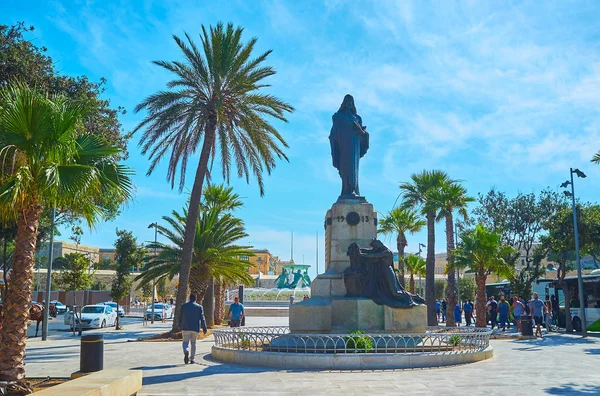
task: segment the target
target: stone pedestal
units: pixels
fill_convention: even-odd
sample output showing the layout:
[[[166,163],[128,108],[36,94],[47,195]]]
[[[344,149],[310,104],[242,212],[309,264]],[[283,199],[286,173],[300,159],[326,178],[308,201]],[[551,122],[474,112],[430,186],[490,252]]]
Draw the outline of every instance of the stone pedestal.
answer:
[[[290,306],[290,332],[295,333],[347,333],[351,331],[361,330],[370,333],[423,333],[426,329],[426,306],[420,306],[409,308],[392,308],[377,304],[372,300],[363,298],[347,297],[343,276],[344,272],[351,264],[346,251],[351,244],[356,242],[362,247],[368,247],[371,240],[377,236],[377,214],[369,202],[358,200],[341,201],[335,203],[326,215],[325,250],[326,255],[325,272],[313,280],[311,287],[311,298]]]

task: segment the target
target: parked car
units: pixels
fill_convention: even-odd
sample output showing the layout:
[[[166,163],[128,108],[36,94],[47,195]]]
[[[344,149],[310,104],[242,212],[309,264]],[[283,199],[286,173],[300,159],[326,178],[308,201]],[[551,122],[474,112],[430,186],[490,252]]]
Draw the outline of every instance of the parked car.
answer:
[[[116,323],[117,315],[110,305],[97,304],[99,305],[88,305],[83,307],[81,311],[81,329],[100,328],[104,328],[108,326],[114,326]],[[68,325],[72,328],[72,313],[70,310],[65,316],[64,323]],[[79,317],[74,322],[77,329],[79,326]]]
[[[154,303],[154,320],[162,320],[164,315],[165,319],[173,319],[173,311],[172,307],[168,304],[162,303]],[[151,320],[152,314],[152,306],[149,306],[146,310],[145,315],[147,320]]]
[[[57,310],[58,314],[63,314],[67,311],[67,307],[64,304],[57,300],[53,300],[55,301],[51,301],[51,304],[55,305],[55,306]]]
[[[112,302],[105,302],[101,304],[107,305],[113,308],[113,310],[117,312],[119,317],[124,317],[124,310],[122,306],[118,306],[118,310],[117,308],[117,304],[118,303],[110,301]]]

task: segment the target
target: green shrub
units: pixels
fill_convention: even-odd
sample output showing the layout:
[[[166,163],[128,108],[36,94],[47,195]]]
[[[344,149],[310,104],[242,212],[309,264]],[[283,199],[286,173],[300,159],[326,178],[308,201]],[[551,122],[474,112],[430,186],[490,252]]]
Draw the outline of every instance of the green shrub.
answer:
[[[370,337],[361,335],[364,334],[364,331],[352,331],[349,333],[355,336],[346,337],[346,341],[347,349],[352,350],[353,348],[355,352],[360,353],[365,353],[369,352],[373,350],[373,341]]]
[[[460,344],[461,340],[462,339],[460,335],[454,335],[450,337],[448,341],[448,344],[452,346],[456,346]]]

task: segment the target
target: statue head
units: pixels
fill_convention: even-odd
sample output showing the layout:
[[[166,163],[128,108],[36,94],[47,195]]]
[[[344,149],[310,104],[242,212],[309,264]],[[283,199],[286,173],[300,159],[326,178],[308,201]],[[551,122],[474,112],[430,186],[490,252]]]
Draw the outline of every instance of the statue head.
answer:
[[[346,94],[344,98],[339,110],[337,111],[344,112],[350,112],[354,114],[358,113],[357,112],[354,102],[353,98],[350,94]]]
[[[351,244],[350,244],[347,250],[347,254],[348,256],[352,256],[352,255],[360,252],[360,248],[358,244],[357,243],[353,243]]]
[[[375,238],[374,237],[370,243],[370,245],[373,249],[378,250],[386,249],[386,247],[382,242]]]

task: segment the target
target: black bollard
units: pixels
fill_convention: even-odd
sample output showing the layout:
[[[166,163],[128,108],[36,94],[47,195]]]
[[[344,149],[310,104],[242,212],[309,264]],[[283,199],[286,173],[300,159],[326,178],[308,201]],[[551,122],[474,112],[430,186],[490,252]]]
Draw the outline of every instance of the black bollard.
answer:
[[[80,366],[80,371],[86,373],[99,371],[103,370],[103,359],[104,345],[103,334],[94,334],[92,335],[85,335],[81,337]]]
[[[524,315],[521,318],[520,325],[521,335],[524,336],[533,336],[532,319],[531,317]]]

